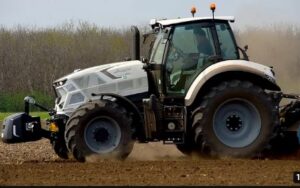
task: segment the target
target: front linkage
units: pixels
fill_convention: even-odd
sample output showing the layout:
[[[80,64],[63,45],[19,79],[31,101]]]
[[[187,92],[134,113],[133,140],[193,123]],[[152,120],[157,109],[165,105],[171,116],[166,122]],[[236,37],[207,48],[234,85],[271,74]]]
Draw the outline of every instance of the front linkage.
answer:
[[[64,115],[57,115],[55,110],[50,109],[50,110],[35,102],[34,98],[28,96],[24,98],[25,108],[24,112],[17,113],[12,115],[5,118],[2,126],[2,130],[1,137],[3,142],[11,144],[15,143],[35,141],[45,138],[49,139],[52,145],[54,150],[59,157],[66,159],[68,158],[68,151],[65,145],[64,137],[64,133],[65,125],[67,121],[68,117]],[[50,119],[47,119],[45,125],[42,125],[40,117],[34,117],[30,116],[30,105],[33,105],[43,110],[48,112],[50,116]]]

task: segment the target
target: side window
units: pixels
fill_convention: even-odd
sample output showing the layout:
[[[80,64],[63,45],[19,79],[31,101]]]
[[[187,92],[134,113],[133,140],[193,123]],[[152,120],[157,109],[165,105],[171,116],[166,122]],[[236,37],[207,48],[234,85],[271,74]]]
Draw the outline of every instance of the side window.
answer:
[[[220,23],[216,25],[216,28],[219,40],[221,50],[221,54],[224,60],[238,59],[238,53],[236,48],[230,31],[228,27],[228,24],[222,23]]]
[[[176,27],[174,31],[171,44],[180,50],[185,53],[193,53],[197,52],[197,45],[194,37],[193,30],[186,30],[184,26],[178,26],[180,27]]]
[[[202,55],[211,56],[216,54],[214,46],[213,39],[211,31],[211,29],[207,27],[203,27],[203,28],[195,30],[194,35],[195,39],[197,42],[198,43],[197,46],[198,53],[201,53]]]

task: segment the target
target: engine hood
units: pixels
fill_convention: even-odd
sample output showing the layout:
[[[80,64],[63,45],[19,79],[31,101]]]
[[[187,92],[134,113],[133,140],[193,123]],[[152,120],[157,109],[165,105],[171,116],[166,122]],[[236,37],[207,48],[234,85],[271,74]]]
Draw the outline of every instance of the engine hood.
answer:
[[[128,67],[136,66],[138,69],[140,66],[141,70],[141,71],[145,71],[142,68],[143,65],[141,61],[140,61],[134,60],[136,61],[130,61],[118,62],[106,64],[101,65],[88,68],[80,70],[81,69],[75,70],[74,71],[74,72],[69,74],[54,81],[53,83],[55,83],[78,77],[84,76],[84,75],[102,71],[106,70],[110,70],[109,73],[112,70],[120,71],[120,72]]]

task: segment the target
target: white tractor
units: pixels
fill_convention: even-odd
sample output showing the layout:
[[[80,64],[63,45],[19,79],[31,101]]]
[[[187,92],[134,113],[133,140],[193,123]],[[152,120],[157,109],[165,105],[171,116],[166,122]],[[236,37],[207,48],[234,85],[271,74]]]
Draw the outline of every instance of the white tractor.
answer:
[[[6,118],[3,124],[2,135],[2,140],[7,143],[12,143],[38,140],[43,137],[50,139],[56,153],[62,158],[68,158],[70,153],[79,161],[84,162],[88,156],[93,155],[101,157],[113,157],[119,159],[125,159],[132,151],[135,140],[143,143],[158,141],[175,144],[180,151],[188,155],[195,153],[205,155],[221,157],[247,158],[261,155],[271,144],[276,145],[275,138],[292,133],[297,142],[292,145],[298,148],[297,132],[300,109],[298,100],[300,96],[283,94],[280,88],[276,83],[275,74],[271,67],[249,61],[246,50],[238,47],[229,23],[234,21],[234,17],[195,17],[166,20],[150,20],[152,31],[144,35],[145,39],[155,38],[149,42],[150,50],[149,56],[140,59],[140,36],[137,28],[133,26],[133,60],[117,63],[108,64],[77,71],[54,82],[54,88],[57,96],[54,109],[49,112],[52,117],[48,121],[46,128],[42,128],[39,117],[30,117],[29,112],[29,103],[45,109],[38,104],[30,97],[25,97],[25,112],[16,114]],[[296,99],[281,109],[279,105],[282,98]],[[210,6],[214,14],[215,5]]]

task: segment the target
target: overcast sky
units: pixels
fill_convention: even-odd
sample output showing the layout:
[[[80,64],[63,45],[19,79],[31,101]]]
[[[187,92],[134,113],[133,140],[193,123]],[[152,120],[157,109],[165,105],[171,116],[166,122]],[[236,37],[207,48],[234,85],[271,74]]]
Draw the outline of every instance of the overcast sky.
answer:
[[[151,18],[168,18],[187,17],[191,16],[190,9],[194,4],[197,8],[196,16],[210,16],[209,4],[214,1],[217,5],[216,16],[235,16],[236,22],[234,27],[243,28],[246,26],[260,26],[285,23],[289,24],[300,25],[300,0],[0,0],[0,25],[9,28],[19,25],[26,27],[55,27],[71,21],[75,22],[84,21],[100,26],[109,27],[124,27],[132,25],[144,25],[148,24]]]

